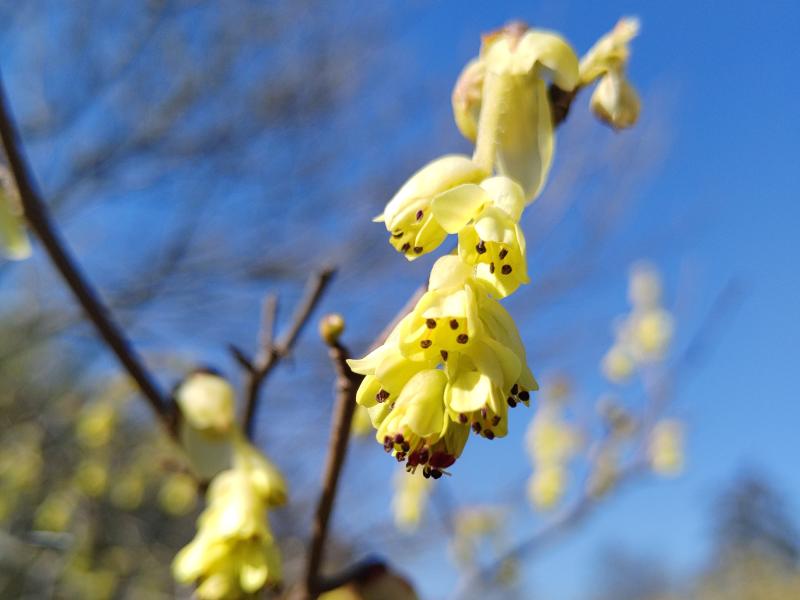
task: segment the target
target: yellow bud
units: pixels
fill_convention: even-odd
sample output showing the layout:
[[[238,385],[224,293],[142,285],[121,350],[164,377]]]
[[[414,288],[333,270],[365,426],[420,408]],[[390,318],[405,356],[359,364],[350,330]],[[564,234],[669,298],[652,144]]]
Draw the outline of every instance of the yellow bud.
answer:
[[[666,476],[676,476],[682,471],[684,462],[683,447],[683,429],[680,422],[672,420],[665,420],[656,424],[651,434],[649,448],[649,457],[652,468],[656,473]]]
[[[79,443],[86,448],[97,448],[106,445],[110,440],[114,430],[116,419],[116,412],[114,406],[109,402],[96,402],[85,406],[81,411],[76,424],[76,436]]]
[[[636,91],[627,80],[621,71],[610,71],[600,79],[590,99],[590,108],[599,119],[615,129],[621,129],[633,126],[638,120],[641,107],[641,102]]]
[[[334,313],[325,315],[321,320],[319,326],[319,335],[326,344],[331,345],[337,343],[346,326],[343,317],[339,314]]]
[[[107,488],[108,478],[108,468],[106,464],[97,459],[93,459],[89,458],[82,461],[78,467],[75,477],[76,483],[80,490],[88,496],[97,497],[103,494]]]
[[[528,492],[529,498],[535,507],[545,510],[553,508],[557,504],[564,494],[566,483],[566,472],[564,468],[556,465],[551,465],[537,470],[534,474],[529,483]]]
[[[176,400],[186,424],[193,429],[210,437],[223,437],[228,435],[232,432],[235,418],[235,393],[231,385],[223,378],[215,374],[204,372],[197,372],[188,376],[176,391]]]
[[[28,258],[31,253],[31,247],[24,224],[23,213],[16,185],[7,169],[0,167],[0,253],[9,259],[18,260]]]

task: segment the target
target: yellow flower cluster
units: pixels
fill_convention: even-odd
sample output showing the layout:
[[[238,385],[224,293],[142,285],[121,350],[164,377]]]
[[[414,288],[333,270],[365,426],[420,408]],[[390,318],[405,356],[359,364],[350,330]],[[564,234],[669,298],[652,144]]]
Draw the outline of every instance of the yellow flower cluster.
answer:
[[[207,506],[198,520],[198,529],[194,539],[178,553],[173,563],[173,572],[178,582],[198,584],[196,595],[203,600],[237,598],[252,594],[281,580],[281,562],[277,544],[271,532],[267,518],[267,510],[285,504],[287,500],[286,484],[278,469],[247,441],[236,425],[234,417],[235,406],[233,390],[228,382],[212,372],[199,371],[189,376],[177,390],[175,396],[183,418],[180,435],[193,468],[198,474],[213,477],[206,496]],[[170,505],[181,504],[180,488],[171,489]]]
[[[534,467],[534,471],[528,486],[528,496],[534,506],[541,509],[549,509],[556,505],[563,496],[566,489],[568,474],[568,462],[577,451],[580,441],[578,433],[563,419],[561,401],[554,399],[547,399],[540,406],[528,430],[526,439],[528,452]]]
[[[602,371],[611,382],[619,383],[627,381],[638,367],[662,360],[672,338],[673,324],[672,315],[661,306],[661,282],[658,272],[650,264],[638,263],[632,268],[629,284],[629,300],[631,304],[631,312],[617,320],[615,327],[615,341],[602,360]]]
[[[621,71],[627,59],[626,44],[632,35],[610,34],[612,42],[599,42],[589,63],[596,75],[583,80],[579,59],[568,43],[557,34],[514,23],[483,37],[479,55],[465,66],[451,94],[454,119],[461,133],[476,145],[473,157],[448,154],[425,165],[402,186],[375,221],[385,223],[391,245],[411,261],[437,249],[450,233],[457,236],[457,252],[435,261],[428,288],[411,313],[396,326],[383,345],[362,359],[348,361],[352,370],[365,376],[356,396],[359,404],[367,409],[379,443],[412,473],[421,468],[425,477],[439,478],[461,455],[471,430],[487,440],[507,435],[509,408],[529,401],[531,391],[539,388],[527,365],[525,350],[515,323],[498,302],[529,282],[525,237],[519,223],[524,209],[539,195],[547,179],[554,152],[554,123],[548,83],[566,95],[601,74]],[[610,55],[623,57],[614,63]]]

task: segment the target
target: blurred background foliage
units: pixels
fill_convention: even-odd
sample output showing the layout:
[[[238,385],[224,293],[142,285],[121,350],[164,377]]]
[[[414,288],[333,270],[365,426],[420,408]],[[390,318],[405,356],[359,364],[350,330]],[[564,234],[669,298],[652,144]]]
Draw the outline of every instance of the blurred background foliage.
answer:
[[[230,342],[253,351],[265,292],[278,292],[283,323],[311,270],[334,264],[340,271],[323,305],[347,318],[346,342],[357,353],[365,349],[425,276],[433,259],[402,265],[370,220],[414,168],[449,149],[468,147],[452,126],[447,98],[456,74],[429,63],[406,32],[425,4],[380,2],[145,0],[120,4],[113,0],[0,2],[0,50],[5,82],[43,191],[74,250],[165,385],[174,385],[195,365],[214,365],[237,383],[241,374],[226,350]],[[173,585],[168,567],[176,551],[191,538],[200,504],[179,452],[165,439],[97,340],[40,252],[26,263],[0,263],[0,597],[153,598],[190,594]],[[612,341],[611,317],[623,311],[627,267],[642,255],[662,266],[668,284],[665,302],[680,325],[675,354],[686,371],[702,359],[698,352],[685,359],[685,349],[716,292],[674,243],[689,245],[707,218],[697,206],[675,219],[631,227],[647,186],[669,146],[670,92],[656,85],[642,90],[647,109],[638,128],[618,136],[593,122],[582,98],[560,133],[556,165],[546,193],[525,215],[533,284],[506,304],[520,324],[531,364],[553,395],[568,381],[570,419],[595,438],[604,426],[595,414],[600,360]],[[459,575],[442,565],[449,544],[455,567],[466,573],[502,555],[516,537],[516,522],[533,520],[524,501],[531,468],[522,450],[526,417],[501,448],[465,455],[455,476],[437,488],[414,536],[398,532],[391,523],[392,467],[371,440],[352,445],[327,565],[333,570],[367,554],[407,557],[397,566],[417,584],[447,569],[451,588]],[[774,492],[756,477],[734,483],[717,511],[719,542],[705,569],[687,582],[664,579],[658,567],[612,552],[597,599],[738,598],[789,598],[799,594],[794,529]],[[323,346],[308,332],[292,356],[268,381],[255,440],[290,478],[291,503],[272,518],[290,580],[300,568],[328,434],[333,379]],[[491,585],[499,597],[526,597],[522,562],[504,561]],[[634,413],[646,406],[644,382],[627,387],[619,402]],[[452,52],[463,61],[476,52],[478,41],[470,38]],[[597,37],[612,24],[597,23]]]

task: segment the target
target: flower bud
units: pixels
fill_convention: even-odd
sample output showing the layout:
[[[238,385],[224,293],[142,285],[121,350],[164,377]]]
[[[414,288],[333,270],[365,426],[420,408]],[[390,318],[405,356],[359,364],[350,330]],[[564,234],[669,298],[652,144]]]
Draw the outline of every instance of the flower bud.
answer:
[[[333,313],[325,315],[320,321],[319,328],[319,333],[322,340],[328,345],[333,345],[337,343],[339,338],[343,332],[345,327],[345,322],[343,318],[340,314]]]
[[[590,107],[597,118],[616,129],[621,129],[633,126],[638,121],[641,105],[638,94],[621,72],[611,71],[603,76],[591,96]]]
[[[209,372],[199,371],[188,376],[176,391],[175,398],[185,422],[193,429],[212,438],[224,437],[231,433],[235,418],[235,393],[229,382],[220,376]]]
[[[8,170],[0,166],[0,254],[12,260],[21,260],[29,257],[31,253],[31,246],[25,228],[22,208],[16,187]]]

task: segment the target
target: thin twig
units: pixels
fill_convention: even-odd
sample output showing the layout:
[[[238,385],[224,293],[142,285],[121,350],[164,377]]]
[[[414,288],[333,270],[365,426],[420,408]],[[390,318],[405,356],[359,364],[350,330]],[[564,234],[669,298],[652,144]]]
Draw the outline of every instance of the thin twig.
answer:
[[[270,295],[265,299],[260,337],[260,346],[256,359],[245,362],[253,367],[248,369],[243,424],[246,435],[252,439],[256,411],[262,386],[267,377],[280,360],[289,354],[332,278],[335,272],[333,268],[327,268],[311,276],[308,281],[304,295],[296,308],[289,329],[273,344],[273,332],[277,306],[277,297]],[[241,364],[242,362],[235,351],[234,355]]]
[[[329,353],[337,374],[337,399],[321,492],[313,520],[311,539],[305,577],[304,597],[310,599],[316,598],[321,591],[319,584],[319,571],[322,563],[329,522],[346,453],[349,439],[352,419],[356,404],[355,399],[357,390],[363,377],[352,372],[346,362],[349,354],[345,347],[337,342],[332,342]]]
[[[50,215],[46,205],[42,198],[26,158],[3,85],[0,79],[0,135],[19,193],[25,217],[31,228],[40,240],[50,259],[97,330],[103,340],[116,356],[122,366],[134,380],[156,415],[171,435],[175,435],[174,420],[166,397],[126,337],[121,327],[116,323],[89,280],[83,273],[68,249]]]

